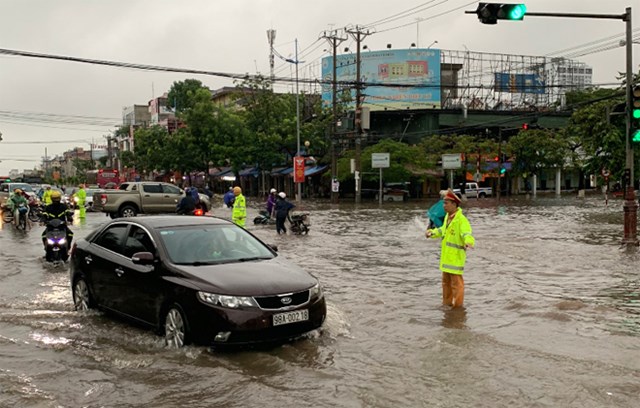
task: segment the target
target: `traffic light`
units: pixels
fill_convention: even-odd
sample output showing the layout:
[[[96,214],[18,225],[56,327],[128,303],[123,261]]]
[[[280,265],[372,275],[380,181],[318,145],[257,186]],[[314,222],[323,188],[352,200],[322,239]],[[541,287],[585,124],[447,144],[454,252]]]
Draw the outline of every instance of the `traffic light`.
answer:
[[[632,114],[630,130],[631,132],[631,138],[632,142],[636,144],[640,144],[640,85],[636,85],[633,90],[632,95]]]
[[[522,130],[528,130],[529,128],[529,124],[527,123],[523,123],[522,126]]]
[[[486,3],[482,2],[478,4],[476,12],[480,21],[484,24],[497,24],[497,20],[513,20],[522,21],[526,13],[526,6],[522,4],[492,3]]]
[[[502,175],[506,173],[506,169],[504,165],[500,168],[500,174]]]

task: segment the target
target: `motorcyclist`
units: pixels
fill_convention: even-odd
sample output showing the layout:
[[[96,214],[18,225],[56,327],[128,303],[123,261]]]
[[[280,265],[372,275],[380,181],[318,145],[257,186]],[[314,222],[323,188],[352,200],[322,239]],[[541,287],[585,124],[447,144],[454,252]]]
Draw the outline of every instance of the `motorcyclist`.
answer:
[[[28,218],[28,211],[29,207],[27,199],[23,195],[23,190],[19,188],[15,188],[13,193],[10,197],[7,202],[7,207],[13,215],[13,223],[16,227],[18,225],[19,215],[19,209],[22,204],[28,210],[26,215]]]
[[[191,193],[190,188],[186,188],[185,191],[185,196],[181,199],[176,208],[176,213],[184,215],[189,215],[193,213],[196,208],[196,202]]]
[[[51,201],[53,202],[45,207],[41,215],[41,221],[45,224],[52,220],[57,219],[65,222],[65,227],[68,245],[70,246],[73,239],[73,232],[69,229],[68,224],[72,222],[73,216],[73,211],[66,205],[60,202],[62,197],[60,191],[53,191],[51,194]],[[42,239],[46,249],[47,244],[46,235],[48,228],[45,228],[42,234]]]

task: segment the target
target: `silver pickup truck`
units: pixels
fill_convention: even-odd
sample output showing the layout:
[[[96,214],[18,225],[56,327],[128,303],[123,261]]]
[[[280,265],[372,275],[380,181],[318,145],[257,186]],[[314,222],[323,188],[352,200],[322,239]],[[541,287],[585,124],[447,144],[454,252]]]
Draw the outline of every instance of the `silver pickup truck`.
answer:
[[[121,184],[118,190],[107,190],[94,194],[93,199],[93,210],[108,213],[112,218],[121,217],[131,217],[141,213],[147,214],[168,213],[175,213],[177,204],[184,195],[184,191],[173,184],[148,181],[150,182],[129,182]],[[205,212],[210,210],[210,203],[207,196],[201,194],[200,196]]]
[[[465,194],[467,198],[473,198],[477,197],[482,198],[492,196],[492,187],[479,187],[478,183],[472,182],[466,182],[465,185]],[[461,192],[459,188],[457,189],[453,189],[453,191],[456,195],[461,196]]]

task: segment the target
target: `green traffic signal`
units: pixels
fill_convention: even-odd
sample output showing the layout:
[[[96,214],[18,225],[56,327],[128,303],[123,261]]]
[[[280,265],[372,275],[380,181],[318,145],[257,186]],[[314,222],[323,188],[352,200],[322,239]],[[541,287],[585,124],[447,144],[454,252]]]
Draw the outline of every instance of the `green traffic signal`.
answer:
[[[634,108],[632,112],[632,115],[634,119],[640,119],[640,108]]]
[[[633,131],[632,136],[631,134],[632,143],[638,144],[639,142],[640,144],[640,129]]]
[[[500,170],[500,174],[505,174],[506,172],[506,168],[502,167]]]
[[[498,19],[500,19],[500,12],[505,12],[507,20],[523,20],[526,13],[526,6],[523,4],[506,4],[502,6],[498,15]]]

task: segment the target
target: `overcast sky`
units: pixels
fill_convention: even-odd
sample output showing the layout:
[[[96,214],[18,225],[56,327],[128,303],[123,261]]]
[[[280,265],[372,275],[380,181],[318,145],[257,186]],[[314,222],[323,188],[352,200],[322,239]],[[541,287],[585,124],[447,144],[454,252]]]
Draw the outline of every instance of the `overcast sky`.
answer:
[[[423,48],[438,40],[434,48],[532,55],[544,55],[624,33],[625,25],[621,20],[604,20],[528,17],[522,22],[501,22],[493,26],[480,24],[475,15],[464,14],[464,10],[475,10],[477,3],[464,0],[405,1],[359,0],[322,1],[280,0],[0,0],[0,49],[238,74],[258,72],[269,75],[267,29],[276,29],[275,49],[285,57],[295,58],[295,38],[298,42],[301,77],[320,76],[319,60],[326,55],[327,43],[319,38],[323,31],[353,25],[367,25],[385,19],[387,23],[374,25],[376,33],[367,37],[365,42],[371,50],[383,49],[390,43],[395,49],[408,48],[413,41]],[[168,91],[173,82],[195,77],[211,89],[234,85],[232,80],[220,77],[143,71],[0,54],[0,131],[4,140],[0,144],[0,175],[7,175],[11,169],[33,168],[47,152],[50,157],[77,146],[89,149],[90,142],[101,143],[121,120],[123,106],[147,104],[150,99]],[[531,0],[526,3],[529,12],[559,12],[623,14],[627,6],[635,5],[633,13],[634,28],[640,27],[640,4],[633,0]],[[614,82],[617,73],[625,70],[625,49],[620,47],[576,58],[593,67],[595,84]],[[295,65],[276,59],[276,76],[291,76]],[[634,45],[634,71],[640,60],[640,45]],[[403,17],[400,13],[416,8],[416,12]],[[349,39],[341,47],[353,44]]]

